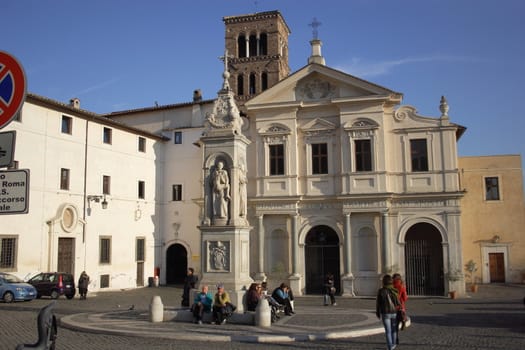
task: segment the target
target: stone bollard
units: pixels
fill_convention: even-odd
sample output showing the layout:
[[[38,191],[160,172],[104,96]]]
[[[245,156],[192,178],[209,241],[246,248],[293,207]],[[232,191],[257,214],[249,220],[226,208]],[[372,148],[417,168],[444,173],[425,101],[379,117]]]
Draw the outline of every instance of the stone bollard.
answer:
[[[164,314],[164,309],[160,296],[154,296],[151,301],[149,308],[149,318],[150,322],[163,322]]]
[[[261,327],[271,327],[271,310],[268,302],[266,298],[262,298],[258,303],[258,304],[255,311],[255,325]]]

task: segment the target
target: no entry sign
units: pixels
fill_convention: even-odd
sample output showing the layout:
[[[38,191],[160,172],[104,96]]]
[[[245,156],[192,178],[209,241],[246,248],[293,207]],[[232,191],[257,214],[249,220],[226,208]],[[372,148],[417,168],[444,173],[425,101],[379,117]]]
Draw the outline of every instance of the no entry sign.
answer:
[[[0,129],[7,125],[16,115],[21,107],[26,95],[26,81],[24,71],[22,67],[14,57],[5,52],[0,51]]]

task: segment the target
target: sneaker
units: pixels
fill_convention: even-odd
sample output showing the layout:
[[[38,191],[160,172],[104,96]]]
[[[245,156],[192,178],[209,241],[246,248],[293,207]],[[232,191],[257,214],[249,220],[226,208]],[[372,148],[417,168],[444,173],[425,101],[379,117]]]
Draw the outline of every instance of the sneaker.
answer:
[[[224,320],[220,323],[223,325],[226,324],[226,319],[222,319]]]
[[[337,303],[335,302],[331,305],[333,306],[337,306]]]
[[[200,319],[198,322],[199,325],[202,325],[203,323]]]

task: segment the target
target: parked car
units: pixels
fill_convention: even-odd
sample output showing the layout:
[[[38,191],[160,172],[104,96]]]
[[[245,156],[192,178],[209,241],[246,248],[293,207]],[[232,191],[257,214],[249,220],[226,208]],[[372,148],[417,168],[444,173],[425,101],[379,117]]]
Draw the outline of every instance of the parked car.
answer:
[[[25,282],[19,278],[14,275],[7,273],[0,272],[0,298],[4,300],[4,302],[9,303],[16,300],[20,300],[27,301],[35,299],[37,295],[37,291],[32,285]]]
[[[44,296],[49,296],[53,299],[57,299],[60,295],[65,295],[67,299],[72,299],[75,295],[76,290],[73,275],[68,273],[58,272],[44,272],[36,275],[29,280],[28,283],[34,286],[37,291],[37,298]]]

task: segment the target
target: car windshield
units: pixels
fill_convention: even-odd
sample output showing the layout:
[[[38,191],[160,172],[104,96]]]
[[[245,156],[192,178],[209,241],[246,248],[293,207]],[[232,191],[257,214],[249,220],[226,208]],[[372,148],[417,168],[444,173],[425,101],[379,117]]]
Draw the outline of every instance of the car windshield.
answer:
[[[2,276],[7,283],[23,283],[24,281],[17,277],[13,275],[7,274],[2,275]]]

